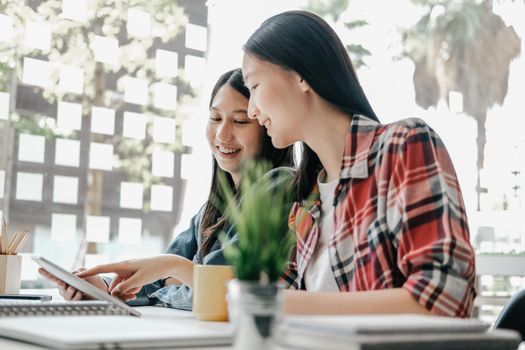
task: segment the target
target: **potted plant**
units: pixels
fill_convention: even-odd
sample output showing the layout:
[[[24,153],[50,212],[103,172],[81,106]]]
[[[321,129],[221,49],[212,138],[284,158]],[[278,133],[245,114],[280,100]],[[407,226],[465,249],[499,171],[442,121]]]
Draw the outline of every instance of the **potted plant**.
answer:
[[[238,235],[236,242],[225,247],[225,258],[233,267],[236,278],[228,284],[228,301],[230,317],[236,329],[235,349],[259,350],[272,348],[272,334],[281,314],[283,299],[283,286],[278,282],[290,257],[290,251],[294,240],[288,226],[288,217],[293,199],[292,183],[293,173],[290,168],[279,168],[268,172],[269,166],[265,163],[252,163],[245,165],[239,189],[241,195],[239,200],[226,183],[226,179],[222,179],[221,186],[226,216],[235,227]]]

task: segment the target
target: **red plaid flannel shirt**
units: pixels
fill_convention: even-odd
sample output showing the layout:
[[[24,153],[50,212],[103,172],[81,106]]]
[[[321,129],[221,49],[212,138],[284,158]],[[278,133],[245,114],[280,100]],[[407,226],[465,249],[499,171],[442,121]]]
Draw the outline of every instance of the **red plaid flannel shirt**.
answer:
[[[341,292],[378,290],[401,287],[406,289],[422,305],[434,314],[462,317],[469,317],[476,293],[474,288],[475,268],[474,252],[469,240],[469,233],[463,200],[453,165],[441,139],[425,122],[419,119],[407,119],[386,126],[360,116],[354,116],[346,138],[339,183],[336,189],[334,204],[334,230],[328,243],[329,256],[334,276]],[[317,187],[313,191],[317,198],[309,207],[297,202],[293,205],[289,220],[290,226],[297,234],[297,246],[289,269],[283,277],[291,289],[304,289],[303,277],[319,236],[320,205]]]

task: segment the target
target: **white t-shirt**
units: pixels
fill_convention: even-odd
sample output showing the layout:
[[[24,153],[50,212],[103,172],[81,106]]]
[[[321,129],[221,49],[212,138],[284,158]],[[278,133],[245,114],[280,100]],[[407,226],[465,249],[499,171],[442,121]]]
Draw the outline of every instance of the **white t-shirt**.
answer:
[[[335,195],[335,190],[339,182],[339,178],[327,183],[320,182],[327,176],[324,168],[320,173],[317,180],[319,188],[321,204],[320,229],[319,235],[314,252],[306,268],[304,278],[307,291],[328,292],[335,292],[339,291],[331,266],[328,253],[328,243],[334,230],[334,208],[333,203]]]

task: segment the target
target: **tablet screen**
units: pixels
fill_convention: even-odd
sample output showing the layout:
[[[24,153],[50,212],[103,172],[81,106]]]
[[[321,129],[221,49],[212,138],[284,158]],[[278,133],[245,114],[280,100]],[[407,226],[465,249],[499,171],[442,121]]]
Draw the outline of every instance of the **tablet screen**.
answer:
[[[127,310],[131,315],[140,316],[140,313],[120,300],[112,296],[89,283],[48,260],[39,256],[34,256],[31,258],[43,268],[50,273],[67,284],[75,288],[83,293],[92,297],[98,300],[104,300]]]

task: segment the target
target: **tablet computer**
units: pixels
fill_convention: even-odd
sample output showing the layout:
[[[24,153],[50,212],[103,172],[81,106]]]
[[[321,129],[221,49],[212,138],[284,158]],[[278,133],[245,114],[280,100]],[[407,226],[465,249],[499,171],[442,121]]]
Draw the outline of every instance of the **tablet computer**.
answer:
[[[140,317],[140,312],[139,312],[123,302],[89,283],[48,260],[40,256],[33,256],[32,259],[45,270],[59,279],[83,293],[95,299],[106,301],[116,306],[126,310],[131,315]]]

